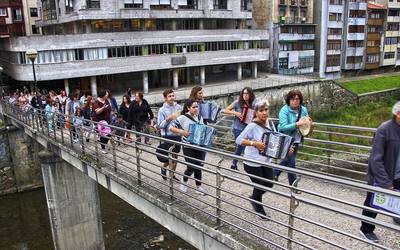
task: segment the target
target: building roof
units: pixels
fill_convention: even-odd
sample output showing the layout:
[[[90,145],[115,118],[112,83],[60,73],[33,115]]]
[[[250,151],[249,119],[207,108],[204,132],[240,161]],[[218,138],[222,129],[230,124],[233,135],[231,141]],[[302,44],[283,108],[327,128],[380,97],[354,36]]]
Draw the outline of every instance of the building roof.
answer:
[[[385,9],[385,6],[384,5],[369,1],[368,4],[368,9]]]

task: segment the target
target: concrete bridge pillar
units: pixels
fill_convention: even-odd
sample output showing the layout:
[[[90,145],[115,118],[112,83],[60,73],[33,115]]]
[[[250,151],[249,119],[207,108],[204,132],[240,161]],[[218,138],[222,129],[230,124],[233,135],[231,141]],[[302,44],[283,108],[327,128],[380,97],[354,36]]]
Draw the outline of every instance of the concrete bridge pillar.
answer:
[[[206,67],[202,66],[200,68],[200,84],[201,86],[205,85],[205,68]]]
[[[255,80],[257,77],[258,73],[257,62],[252,62],[252,76]]]
[[[44,150],[39,153],[44,184],[48,207],[53,238],[55,249],[105,249],[104,243],[100,209],[100,204],[97,184],[86,175],[50,152]]]
[[[173,72],[173,89],[178,89],[179,85],[178,80],[178,69],[174,69]]]
[[[147,71],[143,71],[142,73],[143,87],[143,91],[146,95],[149,91],[148,75],[148,72]]]
[[[66,93],[67,97],[69,95],[70,91],[69,87],[69,83],[68,79],[64,79],[64,89]]]
[[[91,93],[93,97],[97,97],[97,87],[96,76],[92,76],[90,77]]]
[[[242,64],[240,63],[238,64],[237,65],[237,79],[238,81],[242,80]]]

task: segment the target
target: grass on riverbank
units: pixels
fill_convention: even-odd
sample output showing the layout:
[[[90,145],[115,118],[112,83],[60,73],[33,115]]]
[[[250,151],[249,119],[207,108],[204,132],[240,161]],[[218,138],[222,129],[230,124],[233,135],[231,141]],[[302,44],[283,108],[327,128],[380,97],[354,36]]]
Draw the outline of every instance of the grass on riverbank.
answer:
[[[391,110],[392,107],[396,101],[395,97],[375,102],[371,102],[363,104],[357,106],[356,104],[350,106],[342,107],[335,111],[331,112],[317,112],[311,116],[315,122],[328,123],[366,127],[376,128],[383,122],[390,119],[392,117]]]
[[[348,82],[343,83],[342,86],[347,89],[357,94],[361,94],[371,92],[385,90],[387,89],[400,88],[400,74],[399,76],[395,75],[397,76],[390,76],[374,78],[362,80],[359,80]]]

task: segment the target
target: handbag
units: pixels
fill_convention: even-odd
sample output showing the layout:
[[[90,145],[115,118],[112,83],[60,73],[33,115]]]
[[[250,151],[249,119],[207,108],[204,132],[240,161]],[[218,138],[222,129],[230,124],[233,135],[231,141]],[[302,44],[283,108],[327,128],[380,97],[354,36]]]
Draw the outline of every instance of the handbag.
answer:
[[[156,156],[159,162],[165,163],[169,162],[168,153],[169,155],[169,147],[172,145],[169,143],[165,142],[161,142],[158,146],[156,150]]]

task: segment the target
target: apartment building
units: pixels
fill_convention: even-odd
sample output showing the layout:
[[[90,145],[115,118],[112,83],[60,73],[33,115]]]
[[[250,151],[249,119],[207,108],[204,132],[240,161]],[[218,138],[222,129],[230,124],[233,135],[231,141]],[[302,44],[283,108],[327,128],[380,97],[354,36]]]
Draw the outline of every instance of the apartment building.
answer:
[[[372,2],[368,2],[368,14],[367,37],[367,45],[366,54],[365,69],[368,70],[375,69],[379,68],[384,59],[380,56],[383,54],[383,48],[385,28],[385,24],[386,10],[384,5],[379,4]]]
[[[299,74],[314,73],[314,62],[315,50],[314,46],[315,32],[315,26],[313,23],[313,0],[272,0],[271,5],[271,16],[270,14],[271,29],[270,33],[273,34],[273,49],[271,61],[273,70],[280,74]]]
[[[26,35],[28,36],[33,35],[37,35],[41,34],[41,30],[35,23],[39,18],[39,14],[37,6],[37,0],[22,0],[24,18]]]
[[[269,33],[265,30],[250,30],[248,25],[252,18],[252,2],[244,0],[208,0],[204,1],[194,0],[41,0],[38,9],[40,20],[35,23],[42,28],[43,36],[32,36],[11,38],[0,44],[0,54],[5,73],[19,81],[33,81],[32,65],[24,53],[29,49],[35,49],[39,52],[35,64],[39,86],[49,85],[69,88],[79,88],[96,94],[98,89],[110,89],[114,92],[121,93],[128,87],[146,92],[169,86],[176,88],[190,84],[203,84],[221,81],[235,81],[244,78],[256,78],[258,70],[267,70],[269,55]]]
[[[23,9],[21,0],[0,0],[0,38],[5,38],[25,35]]]
[[[392,66],[400,65],[400,56],[398,52],[399,48],[400,28],[400,1],[396,0],[376,0],[376,3],[382,4],[387,10],[386,21],[386,28],[384,44],[384,50],[382,66],[389,66],[394,67]]]
[[[315,67],[319,72],[320,77],[335,79],[341,77],[341,72],[351,70],[361,70],[365,68],[366,43],[367,31],[367,0],[322,0],[315,3],[315,21],[317,25],[316,36],[316,47],[318,52]]]

